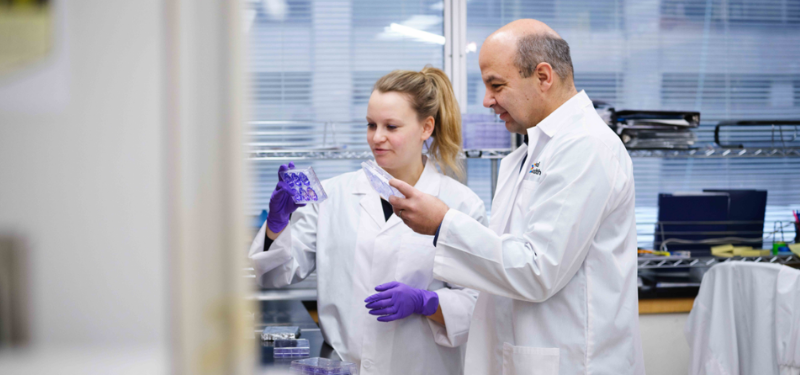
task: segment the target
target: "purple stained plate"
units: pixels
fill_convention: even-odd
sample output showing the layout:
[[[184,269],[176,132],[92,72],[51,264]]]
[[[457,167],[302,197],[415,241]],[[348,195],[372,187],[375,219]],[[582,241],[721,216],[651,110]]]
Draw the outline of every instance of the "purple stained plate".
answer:
[[[294,181],[291,173],[285,173],[283,176],[283,181],[292,186],[294,185]]]
[[[291,186],[292,190],[292,198],[295,203],[302,204],[311,203],[315,204],[323,202],[327,199],[327,195],[320,181],[317,177],[312,167],[294,169],[282,172],[281,176],[285,182]]]
[[[291,190],[295,201],[299,201],[302,200],[302,194],[296,189],[292,188]]]

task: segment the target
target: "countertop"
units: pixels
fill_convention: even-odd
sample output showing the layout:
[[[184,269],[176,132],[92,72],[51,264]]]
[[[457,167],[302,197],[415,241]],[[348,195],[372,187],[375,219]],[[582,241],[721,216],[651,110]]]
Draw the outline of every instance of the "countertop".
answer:
[[[690,312],[693,306],[694,298],[692,297],[688,297],[686,298],[665,298],[643,299],[639,299],[639,314],[682,313],[686,313]]]
[[[298,359],[318,357],[341,360],[340,356],[331,346],[324,342],[321,331],[301,302],[297,300],[290,300],[286,301],[264,301],[260,302],[261,312],[255,328],[256,341],[258,346],[259,363],[262,369],[288,369],[292,361]],[[265,326],[299,326],[301,330],[300,338],[309,339],[310,353],[309,357],[295,358],[273,358],[273,347],[271,342],[261,341],[260,335]]]

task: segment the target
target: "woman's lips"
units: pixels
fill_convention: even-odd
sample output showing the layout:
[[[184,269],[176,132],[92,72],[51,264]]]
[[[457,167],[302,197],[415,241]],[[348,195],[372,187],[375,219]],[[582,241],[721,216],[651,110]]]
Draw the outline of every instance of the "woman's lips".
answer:
[[[379,149],[377,148],[373,150],[373,153],[376,155],[382,155],[387,153],[390,152],[389,150],[385,149]]]

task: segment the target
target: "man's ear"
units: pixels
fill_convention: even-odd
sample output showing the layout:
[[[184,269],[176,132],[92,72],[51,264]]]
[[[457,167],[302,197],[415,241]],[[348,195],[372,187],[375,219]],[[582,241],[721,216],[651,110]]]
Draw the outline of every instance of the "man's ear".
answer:
[[[553,86],[555,78],[555,73],[552,67],[549,63],[543,62],[537,65],[534,72],[533,76],[537,79],[542,92],[546,92]]]

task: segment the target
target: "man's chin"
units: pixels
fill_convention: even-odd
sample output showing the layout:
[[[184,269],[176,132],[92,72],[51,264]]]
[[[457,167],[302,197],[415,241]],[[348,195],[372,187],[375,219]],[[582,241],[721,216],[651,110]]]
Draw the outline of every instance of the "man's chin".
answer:
[[[526,129],[514,121],[510,120],[505,122],[505,126],[508,131],[512,133],[521,134],[523,135],[526,134]]]

